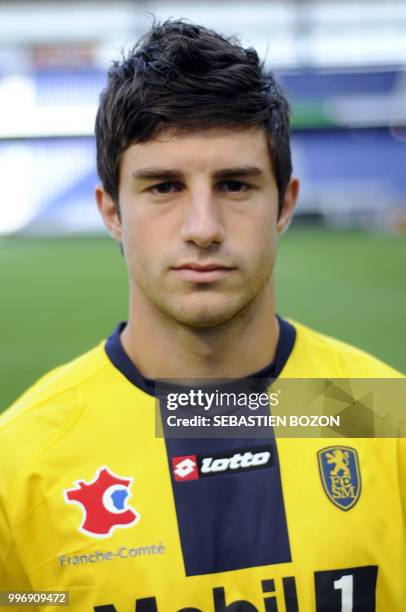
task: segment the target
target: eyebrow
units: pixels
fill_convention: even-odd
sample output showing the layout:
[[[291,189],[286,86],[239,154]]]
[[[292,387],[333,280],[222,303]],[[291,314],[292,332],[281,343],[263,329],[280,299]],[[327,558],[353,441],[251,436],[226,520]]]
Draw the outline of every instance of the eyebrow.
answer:
[[[150,167],[146,168],[142,168],[132,173],[132,177],[136,180],[169,180],[178,179],[183,176],[183,172],[175,169],[167,169],[156,167]],[[246,165],[242,166],[237,166],[226,168],[222,168],[214,173],[214,178],[218,179],[225,178],[250,177],[259,177],[264,175],[264,171],[261,167],[255,166]]]
[[[254,177],[259,177],[264,175],[264,171],[261,167],[255,166],[250,166],[249,165],[245,166],[233,167],[221,169],[214,174],[215,178],[221,178]]]

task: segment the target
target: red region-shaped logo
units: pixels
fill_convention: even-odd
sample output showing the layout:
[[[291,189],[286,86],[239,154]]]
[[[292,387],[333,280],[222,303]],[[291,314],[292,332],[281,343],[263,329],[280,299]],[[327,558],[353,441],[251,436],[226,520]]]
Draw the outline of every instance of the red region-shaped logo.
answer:
[[[84,519],[79,531],[87,535],[100,538],[110,537],[116,528],[127,528],[137,523],[140,518],[139,513],[127,503],[132,494],[130,488],[134,479],[121,477],[114,474],[108,467],[104,466],[97,470],[95,478],[90,482],[80,480],[75,482],[76,487],[64,490],[64,498],[66,503],[79,504],[84,514]]]

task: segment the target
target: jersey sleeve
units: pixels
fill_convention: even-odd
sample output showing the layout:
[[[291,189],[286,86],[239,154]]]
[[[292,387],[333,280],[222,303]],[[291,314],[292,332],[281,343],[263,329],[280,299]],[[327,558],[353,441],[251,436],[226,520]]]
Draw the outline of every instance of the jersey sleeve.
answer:
[[[32,543],[39,535],[31,529],[21,529],[21,524],[35,503],[35,489],[30,482],[30,467],[35,457],[41,456],[52,440],[57,439],[74,422],[78,412],[77,394],[75,390],[62,390],[52,395],[41,395],[42,381],[37,388],[35,386],[0,416],[0,590],[34,591],[29,574],[32,569],[27,559],[33,559]],[[41,469],[42,473],[46,472],[47,461],[43,461]],[[28,608],[21,607],[22,612]],[[30,610],[36,610],[30,605]]]
[[[18,555],[13,539],[10,526],[2,504],[0,502],[0,591],[27,590],[31,590],[31,585],[25,573]]]
[[[4,431],[0,426],[0,463],[1,467],[0,476],[0,590],[6,591],[15,590],[30,590],[30,585],[23,568],[16,548],[12,530],[12,511],[16,504],[14,486],[17,478],[17,474],[15,468],[15,458],[18,453],[18,445],[16,439],[14,449],[10,446],[8,436],[4,435]]]
[[[398,447],[399,453],[398,457],[399,473],[399,482],[400,500],[402,508],[403,523],[404,546],[406,550],[406,438],[399,438],[398,443]],[[403,601],[406,601],[406,579],[403,583]]]
[[[23,567],[16,548],[13,536],[7,507],[9,499],[9,492],[11,498],[11,491],[9,491],[9,486],[10,482],[6,476],[3,469],[1,473],[0,490],[0,591],[31,591],[33,590],[28,577]],[[13,607],[14,612],[26,612],[27,608],[19,606]],[[31,612],[39,612],[39,608],[30,605]],[[2,467],[4,467],[3,460]]]
[[[400,498],[402,507],[404,527],[405,544],[406,546],[406,438],[400,438],[398,446],[399,452],[398,460],[399,468],[399,476]]]

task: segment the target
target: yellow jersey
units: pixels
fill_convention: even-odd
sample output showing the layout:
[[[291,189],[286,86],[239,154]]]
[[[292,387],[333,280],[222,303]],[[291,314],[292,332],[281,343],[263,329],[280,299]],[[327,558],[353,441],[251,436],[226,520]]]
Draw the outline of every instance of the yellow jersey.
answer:
[[[79,358],[48,373],[0,417],[0,591],[69,591],[69,611],[80,612],[401,612],[406,610],[406,557],[405,534],[406,496],[406,446],[402,439],[355,439],[337,440],[273,438],[259,439],[172,438],[156,436],[156,401],[153,381],[143,378],[119,342],[123,323],[109,339]],[[298,324],[280,319],[280,337],[274,362],[259,374],[279,378],[399,378],[397,371],[357,349]],[[353,494],[341,503],[334,503],[330,494],[336,477],[347,483]],[[59,610],[58,605],[37,603],[36,610]]]

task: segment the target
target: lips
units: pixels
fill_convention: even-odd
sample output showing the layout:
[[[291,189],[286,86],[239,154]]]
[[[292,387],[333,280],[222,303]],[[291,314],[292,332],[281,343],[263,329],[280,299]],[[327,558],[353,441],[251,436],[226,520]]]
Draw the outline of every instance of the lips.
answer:
[[[191,262],[192,263],[186,263],[172,269],[178,276],[184,280],[200,283],[208,283],[218,281],[223,279],[230,275],[235,269],[218,263],[199,264]]]
[[[207,272],[215,270],[229,270],[233,268],[216,263],[203,265],[200,264],[188,263],[182,265],[175,268],[177,270],[181,270],[186,269],[195,270],[201,272]]]

